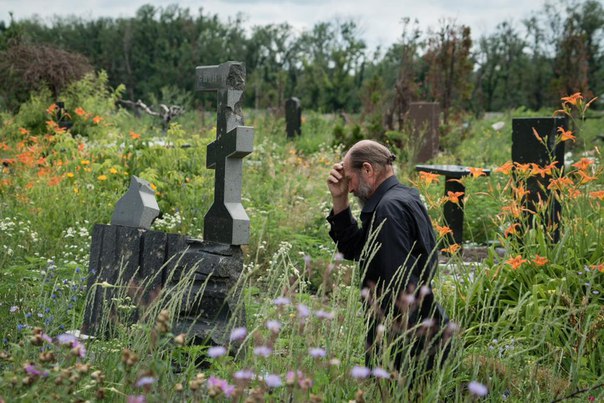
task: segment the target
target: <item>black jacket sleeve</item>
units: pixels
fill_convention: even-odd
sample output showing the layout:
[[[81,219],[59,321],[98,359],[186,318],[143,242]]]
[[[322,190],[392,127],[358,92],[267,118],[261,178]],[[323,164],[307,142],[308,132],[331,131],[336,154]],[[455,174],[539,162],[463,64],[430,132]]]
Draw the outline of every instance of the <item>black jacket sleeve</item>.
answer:
[[[349,207],[336,215],[334,215],[332,210],[327,218],[327,219],[331,226],[329,233],[330,236],[337,245],[338,251],[343,254],[345,259],[352,260],[359,260],[365,240],[365,235],[363,230],[358,226],[357,222],[353,217]]]

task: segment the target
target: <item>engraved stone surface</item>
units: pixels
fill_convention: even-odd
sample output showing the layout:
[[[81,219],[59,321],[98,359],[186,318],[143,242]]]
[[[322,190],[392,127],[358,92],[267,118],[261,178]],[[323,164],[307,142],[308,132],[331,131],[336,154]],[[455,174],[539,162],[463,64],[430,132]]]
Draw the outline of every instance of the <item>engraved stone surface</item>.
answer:
[[[286,127],[287,137],[290,138],[301,135],[301,107],[300,100],[296,97],[292,97],[287,100],[285,104],[285,111]]]
[[[137,228],[149,229],[153,222],[160,212],[158,204],[155,198],[155,193],[148,181],[132,176],[130,186],[127,192],[118,200],[112,217],[111,224]]]
[[[252,152],[253,146],[253,128],[245,126],[241,109],[241,99],[245,86],[245,69],[242,63],[236,62],[227,62],[216,66],[200,66],[196,68],[197,84],[197,89],[203,91],[216,91],[218,100],[217,109],[217,137],[215,141],[208,145],[207,162],[207,167],[216,170],[215,183],[214,203],[204,218],[204,240],[209,241],[237,245],[247,244],[249,240],[249,219],[241,203],[242,169],[242,158]]]

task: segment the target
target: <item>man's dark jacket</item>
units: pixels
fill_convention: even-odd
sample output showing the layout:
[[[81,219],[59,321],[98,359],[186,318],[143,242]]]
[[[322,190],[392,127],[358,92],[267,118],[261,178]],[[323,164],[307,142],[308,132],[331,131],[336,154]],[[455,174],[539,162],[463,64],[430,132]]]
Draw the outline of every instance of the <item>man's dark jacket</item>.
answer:
[[[399,290],[405,287],[408,280],[415,285],[420,283],[429,285],[437,266],[437,258],[436,243],[430,219],[417,190],[400,184],[395,176],[391,176],[381,183],[369,200],[365,203],[360,216],[362,225],[360,229],[349,208],[336,215],[331,212],[327,219],[331,225],[330,235],[337,244],[338,249],[346,259],[360,261],[362,270],[366,269],[362,287],[380,283],[382,287]],[[373,245],[380,245],[376,254],[371,259],[368,255]],[[396,284],[389,284],[401,266],[405,272],[395,279]],[[371,244],[362,253],[371,233],[376,231],[381,224],[378,234],[371,235]],[[397,283],[402,286],[394,287]]]

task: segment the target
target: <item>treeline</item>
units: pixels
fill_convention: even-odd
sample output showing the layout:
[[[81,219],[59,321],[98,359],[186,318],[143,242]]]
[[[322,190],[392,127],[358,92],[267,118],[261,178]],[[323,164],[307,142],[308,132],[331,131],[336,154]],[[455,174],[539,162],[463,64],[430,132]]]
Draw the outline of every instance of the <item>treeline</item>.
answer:
[[[163,8],[147,5],[140,7],[133,18],[102,18],[90,20],[74,17],[55,17],[50,25],[35,19],[14,20],[0,23],[0,105],[4,109],[16,108],[30,90],[35,90],[42,81],[58,96],[64,83],[90,69],[107,71],[112,85],[125,84],[129,99],[194,106],[194,67],[234,60],[245,62],[248,75],[246,101],[251,108],[280,108],[287,97],[298,96],[305,108],[326,111],[358,112],[379,115],[387,127],[392,128],[401,123],[408,103],[416,100],[439,101],[445,113],[445,121],[457,112],[468,111],[477,114],[522,106],[534,109],[556,105],[560,96],[581,91],[586,97],[604,93],[604,8],[598,0],[569,1],[546,5],[517,26],[509,22],[501,22],[490,35],[474,39],[469,28],[454,21],[442,21],[439,27],[422,31],[417,21],[403,20],[399,41],[387,49],[369,50],[358,27],[353,21],[334,21],[318,23],[310,30],[298,34],[288,23],[257,26],[246,32],[240,19],[221,20],[218,16],[173,5]]]

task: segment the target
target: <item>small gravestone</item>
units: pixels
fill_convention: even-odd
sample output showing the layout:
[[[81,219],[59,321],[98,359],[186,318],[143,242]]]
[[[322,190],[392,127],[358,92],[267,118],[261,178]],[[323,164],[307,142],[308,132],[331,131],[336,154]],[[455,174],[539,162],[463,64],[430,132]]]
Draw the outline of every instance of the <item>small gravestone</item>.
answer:
[[[69,129],[73,126],[73,122],[69,119],[69,114],[65,111],[65,107],[64,102],[59,101],[55,103],[57,107],[57,114],[56,112],[57,123],[59,128]]]
[[[438,153],[439,145],[439,127],[440,107],[437,102],[413,102],[409,104],[408,116],[412,127],[412,133],[415,138],[420,140],[419,147],[417,151],[416,161],[421,163],[430,160]]]
[[[301,135],[301,106],[300,101],[297,97],[293,97],[286,100],[285,105],[285,109],[286,127],[287,137],[291,139],[297,136]]]
[[[139,228],[149,229],[154,219],[158,216],[160,211],[152,188],[149,182],[132,175],[130,187],[127,192],[117,203],[112,217],[111,224]]]
[[[196,342],[208,342],[227,345],[229,336],[228,327],[245,325],[244,311],[238,308],[240,292],[236,284],[243,269],[243,255],[240,245],[247,243],[249,238],[249,220],[241,204],[242,158],[253,150],[253,128],[242,126],[241,98],[245,85],[245,70],[240,62],[229,62],[216,66],[196,67],[197,89],[218,92],[218,119],[216,140],[208,146],[207,167],[215,169],[214,203],[206,215],[204,222],[204,240],[193,239],[184,235],[148,230],[149,214],[144,212],[149,205],[145,186],[141,192],[138,182],[133,182],[130,189],[118,203],[114,217],[135,216],[109,225],[94,226],[90,257],[89,293],[82,331],[88,334],[111,334],[113,318],[119,317],[121,299],[116,297],[116,289],[122,288],[133,299],[137,309],[125,321],[130,322],[137,320],[140,309],[167,298],[176,298],[177,315],[172,328],[173,333],[185,332]]]
[[[557,161],[556,167],[562,170],[564,162],[564,142],[556,143],[557,132],[560,127],[567,131],[568,123],[566,117],[546,117],[542,118],[513,118],[512,123],[512,161],[521,164],[535,163],[541,169]],[[531,211],[538,211],[537,206],[541,199],[548,202],[547,210],[541,218],[545,227],[552,229],[552,241],[557,242],[559,238],[559,230],[561,207],[560,203],[555,197],[551,197],[550,192],[547,188],[552,178],[552,175],[532,175],[527,179],[526,188],[529,192],[523,201],[527,209]],[[537,138],[536,132],[541,139]]]

